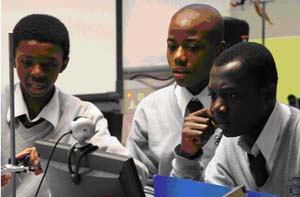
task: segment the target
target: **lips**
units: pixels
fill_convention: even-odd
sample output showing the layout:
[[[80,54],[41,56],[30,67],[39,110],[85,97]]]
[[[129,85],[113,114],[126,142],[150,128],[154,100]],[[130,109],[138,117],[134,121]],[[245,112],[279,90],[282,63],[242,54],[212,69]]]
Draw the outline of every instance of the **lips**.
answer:
[[[35,84],[30,84],[30,87],[37,89],[43,89],[45,86],[45,84],[41,84],[33,83]]]
[[[184,78],[191,73],[190,71],[183,67],[176,67],[172,69],[173,75],[174,78],[176,79],[180,79]]]
[[[46,83],[32,82],[31,82],[27,84],[27,86],[30,90],[32,93],[40,93],[44,91],[46,89],[47,85]]]

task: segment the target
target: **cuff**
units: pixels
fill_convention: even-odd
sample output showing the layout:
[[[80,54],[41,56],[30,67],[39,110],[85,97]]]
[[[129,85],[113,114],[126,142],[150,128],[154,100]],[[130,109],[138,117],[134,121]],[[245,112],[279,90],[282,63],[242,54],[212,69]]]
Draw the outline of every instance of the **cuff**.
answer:
[[[179,155],[180,145],[178,145],[177,147],[176,145],[174,152],[175,158],[172,162],[174,176],[181,178],[192,179],[196,179],[200,180],[200,178],[202,174],[202,167],[199,160],[200,160],[201,156],[201,155],[196,158],[192,159],[188,159],[184,157]]]

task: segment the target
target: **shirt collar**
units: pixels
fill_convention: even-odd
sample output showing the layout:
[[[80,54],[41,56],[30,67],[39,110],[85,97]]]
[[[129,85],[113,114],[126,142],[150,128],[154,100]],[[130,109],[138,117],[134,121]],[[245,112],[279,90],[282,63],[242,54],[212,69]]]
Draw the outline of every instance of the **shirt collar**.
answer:
[[[210,104],[210,99],[208,96],[208,90],[207,85],[199,94],[195,95],[191,94],[189,90],[187,88],[176,85],[175,90],[175,96],[177,100],[178,105],[181,111],[182,117],[184,117],[186,108],[188,104],[192,98],[198,98],[205,108],[209,108]]]
[[[255,149],[259,149],[261,151],[265,158],[270,168],[271,170],[275,161],[271,158],[273,151],[277,146],[280,141],[282,134],[282,133],[286,127],[289,118],[291,113],[289,108],[285,105],[281,104],[277,101],[275,107],[256,142],[251,151],[251,152],[255,153]]]
[[[15,118],[17,118],[17,117],[25,114],[30,121],[36,121],[41,118],[43,118],[48,121],[56,128],[57,124],[58,124],[59,114],[59,89],[55,88],[55,90],[54,94],[51,99],[38,115],[32,120],[30,120],[27,107],[23,97],[19,83],[17,83],[15,87]],[[10,120],[10,106],[8,109],[7,118],[8,123]]]
[[[265,158],[268,165],[269,169],[272,169],[274,162],[275,159],[274,154],[276,155],[278,145],[281,141],[282,135],[282,133],[286,127],[289,118],[291,113],[289,108],[287,106],[276,101],[275,107],[274,108],[263,129],[261,133],[253,146],[251,150],[249,148],[245,147],[245,143],[244,143],[240,141],[239,144],[245,151],[250,153],[254,155],[257,155],[261,150],[261,152]]]

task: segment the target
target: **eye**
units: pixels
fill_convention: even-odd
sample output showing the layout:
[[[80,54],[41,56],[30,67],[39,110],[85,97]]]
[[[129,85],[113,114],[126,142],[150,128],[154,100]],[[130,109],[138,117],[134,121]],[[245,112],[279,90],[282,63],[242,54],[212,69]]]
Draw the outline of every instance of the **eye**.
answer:
[[[192,44],[188,46],[188,50],[193,51],[191,52],[195,52],[201,49],[202,48],[198,45]]]
[[[231,99],[234,99],[238,97],[238,94],[236,93],[231,93],[230,96]]]
[[[176,47],[177,47],[175,43],[168,42],[167,47],[169,51],[175,51]]]
[[[49,69],[47,70],[51,69],[54,69],[58,67],[58,64],[56,62],[50,61],[51,62],[46,62],[42,63],[42,67],[45,69]]]
[[[26,59],[22,59],[21,62],[25,67],[29,67],[33,65],[33,60],[25,58]]]
[[[233,100],[237,98],[238,96],[239,95],[235,92],[228,92],[226,93],[221,93],[220,96],[225,100]]]

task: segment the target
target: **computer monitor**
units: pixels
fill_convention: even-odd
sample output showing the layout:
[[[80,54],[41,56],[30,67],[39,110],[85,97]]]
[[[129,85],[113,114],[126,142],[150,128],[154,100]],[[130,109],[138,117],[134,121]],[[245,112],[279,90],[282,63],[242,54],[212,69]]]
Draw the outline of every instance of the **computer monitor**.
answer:
[[[64,197],[68,196],[77,197],[140,197],[145,196],[143,190],[141,183],[139,179],[135,165],[132,158],[120,155],[97,150],[87,154],[81,162],[79,174],[81,180],[79,184],[75,184],[72,180],[68,167],[68,154],[71,148],[71,145],[63,143],[59,143],[56,148],[53,155],[43,184],[47,184],[51,192],[52,196],[59,197]],[[34,143],[40,156],[42,168],[45,168],[47,162],[50,154],[55,144],[55,141],[47,140],[40,140]],[[78,151],[74,151],[72,156],[78,158],[80,154]]]

